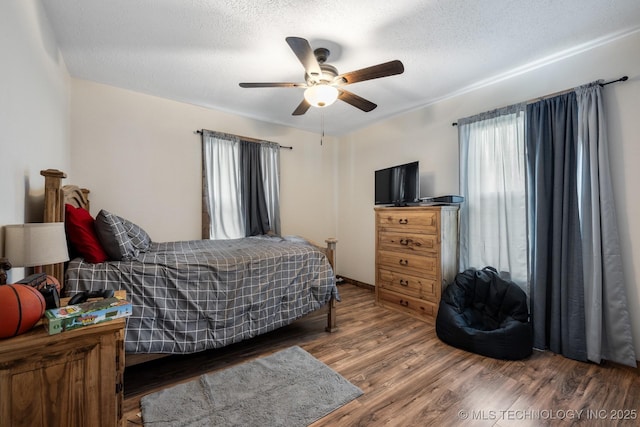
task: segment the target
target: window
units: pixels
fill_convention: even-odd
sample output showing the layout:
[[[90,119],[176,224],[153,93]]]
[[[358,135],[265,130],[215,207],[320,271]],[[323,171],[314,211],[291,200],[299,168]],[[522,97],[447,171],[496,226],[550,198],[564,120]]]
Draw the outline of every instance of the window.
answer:
[[[524,105],[518,105],[459,120],[460,160],[460,186],[466,202],[461,205],[460,240],[460,269],[494,266],[499,272],[518,284],[528,293],[526,173],[524,131]]]
[[[280,234],[279,203],[279,145],[274,143],[259,143],[242,140],[237,136],[208,131],[203,131],[202,144],[203,152],[203,238],[218,239],[231,239],[260,234]]]

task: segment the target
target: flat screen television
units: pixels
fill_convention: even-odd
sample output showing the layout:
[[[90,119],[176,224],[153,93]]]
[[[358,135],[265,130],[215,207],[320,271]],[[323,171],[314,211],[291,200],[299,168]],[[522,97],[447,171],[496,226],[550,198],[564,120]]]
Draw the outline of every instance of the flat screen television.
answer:
[[[375,171],[375,205],[381,205],[406,206],[410,204],[419,202],[420,196],[419,161],[412,162]]]

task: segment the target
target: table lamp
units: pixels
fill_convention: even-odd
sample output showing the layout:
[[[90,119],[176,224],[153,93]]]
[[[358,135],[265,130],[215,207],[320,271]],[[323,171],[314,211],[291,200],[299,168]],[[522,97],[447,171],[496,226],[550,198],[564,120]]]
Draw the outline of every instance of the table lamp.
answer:
[[[69,259],[65,230],[63,222],[55,222],[53,223],[34,223],[10,225],[5,225],[5,246],[4,255],[13,267],[36,267],[36,272],[42,272],[42,266],[64,262]]]

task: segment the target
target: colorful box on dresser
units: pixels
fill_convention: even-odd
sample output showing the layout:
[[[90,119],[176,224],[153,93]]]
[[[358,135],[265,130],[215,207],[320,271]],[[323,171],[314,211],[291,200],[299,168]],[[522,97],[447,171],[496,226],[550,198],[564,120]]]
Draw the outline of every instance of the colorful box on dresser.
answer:
[[[56,334],[61,332],[120,318],[132,315],[132,307],[130,302],[114,297],[94,301],[90,301],[79,304],[71,305],[53,309],[46,310],[44,320],[45,327],[50,335]]]

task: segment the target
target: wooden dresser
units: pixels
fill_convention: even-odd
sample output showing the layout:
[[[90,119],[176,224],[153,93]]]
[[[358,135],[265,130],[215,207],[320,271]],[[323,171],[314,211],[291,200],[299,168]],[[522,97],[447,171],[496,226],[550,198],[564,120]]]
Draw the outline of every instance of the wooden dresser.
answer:
[[[458,208],[454,206],[417,206],[400,208],[380,207],[375,209],[376,221],[376,302],[382,306],[401,311],[422,320],[433,321],[437,312],[442,290],[446,286],[453,281],[457,273],[458,255]]]
[[[63,427],[82,426],[95,426],[110,427],[123,425],[122,413],[124,360],[124,319],[118,319],[49,336],[41,324],[37,325],[29,332],[0,341],[0,425],[21,426],[59,426]]]

